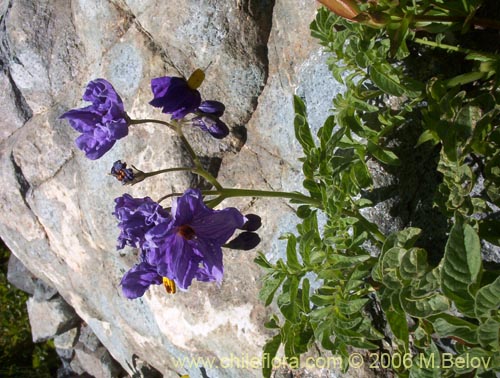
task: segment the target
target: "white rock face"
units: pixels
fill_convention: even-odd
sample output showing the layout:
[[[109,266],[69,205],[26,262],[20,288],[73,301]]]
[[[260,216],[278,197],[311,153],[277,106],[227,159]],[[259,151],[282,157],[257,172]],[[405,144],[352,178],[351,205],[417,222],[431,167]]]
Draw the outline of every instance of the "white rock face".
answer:
[[[211,65],[201,89],[203,98],[224,101],[227,111],[223,118],[234,131],[246,126],[247,140],[244,146],[237,132],[220,142],[194,129],[187,134],[200,155],[222,158],[219,180],[226,186],[282,190],[300,190],[302,178],[298,162],[301,152],[293,136],[292,94],[297,93],[307,100],[317,128],[326,117],[333,97],[338,90],[326,69],[320,47],[310,38],[308,26],[314,17],[316,2],[308,0],[235,0],[187,1],[159,0],[39,0],[11,0],[1,2],[0,62],[3,68],[0,78],[0,181],[0,236],[28,269],[55,288],[91,328],[114,358],[132,375],[133,357],[146,361],[169,378],[179,374],[201,375],[198,365],[182,364],[182,358],[260,357],[262,347],[268,335],[263,326],[268,314],[257,298],[262,272],[253,262],[256,252],[227,251],[224,258],[225,276],[222,286],[195,282],[188,291],[168,297],[160,287],[151,288],[142,299],[130,301],[122,296],[119,284],[122,275],[137,261],[137,251],[130,249],[118,252],[115,247],[118,230],[113,215],[114,199],[126,192],[136,196],[157,199],[168,193],[185,191],[193,178],[183,173],[157,176],[129,188],[124,188],[107,175],[114,161],[121,159],[146,171],[189,164],[179,142],[169,130],[156,125],[133,126],[129,134],[99,161],[90,161],[73,145],[77,133],[59,116],[68,109],[84,106],[81,97],[88,80],[100,77],[108,79],[122,96],[128,114],[133,118],[163,118],[162,113],[147,104],[152,98],[149,82],[152,78],[167,75],[188,75],[196,68]],[[238,207],[242,212],[262,215],[263,225],[259,232],[263,241],[258,248],[274,259],[285,254],[285,244],[277,239],[282,232],[294,230],[297,219],[285,201],[254,199],[227,200],[225,205]],[[260,369],[218,369],[205,366],[208,377],[260,377]]]

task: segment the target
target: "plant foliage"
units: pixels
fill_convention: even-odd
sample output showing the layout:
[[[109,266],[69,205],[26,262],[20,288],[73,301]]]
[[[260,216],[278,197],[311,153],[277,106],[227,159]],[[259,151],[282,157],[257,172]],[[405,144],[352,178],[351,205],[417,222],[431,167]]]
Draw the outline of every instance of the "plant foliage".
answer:
[[[481,249],[484,244],[500,247],[500,223],[498,216],[500,193],[500,92],[497,87],[500,58],[496,53],[499,47],[477,42],[500,24],[479,16],[495,4],[476,0],[432,1],[428,0],[398,1],[381,0],[373,2],[342,1],[342,6],[351,3],[354,16],[349,21],[321,7],[311,25],[312,34],[331,55],[328,64],[333,75],[347,90],[333,99],[333,111],[317,134],[316,143],[308,124],[305,103],[298,97],[294,98],[296,137],[303,149],[303,187],[323,205],[319,210],[303,204],[296,212],[302,220],[297,233],[282,236],[287,243],[286,260],[270,261],[262,253],[255,260],[266,272],[260,296],[267,306],[274,302],[279,310],[266,325],[276,333],[263,350],[273,358],[282,344],[286,358],[298,358],[316,345],[343,357],[343,371],[347,370],[349,353],[354,348],[368,351],[412,356],[408,364],[388,366],[401,377],[446,377],[458,375],[489,377],[500,371],[500,278],[497,270],[482,259]],[[398,132],[410,127],[420,135],[411,148],[430,146],[438,161],[430,167],[441,178],[434,195],[434,204],[447,220],[445,250],[427,250],[419,246],[420,228],[407,227],[385,236],[375,224],[363,216],[363,209],[375,206],[369,195],[374,190],[370,163],[374,162],[389,169],[401,169],[402,158],[393,143]],[[485,363],[479,366],[456,364],[444,370],[448,352],[455,358],[476,357]],[[318,227],[318,210],[326,215],[325,226]],[[264,376],[270,377],[271,367],[264,366]]]

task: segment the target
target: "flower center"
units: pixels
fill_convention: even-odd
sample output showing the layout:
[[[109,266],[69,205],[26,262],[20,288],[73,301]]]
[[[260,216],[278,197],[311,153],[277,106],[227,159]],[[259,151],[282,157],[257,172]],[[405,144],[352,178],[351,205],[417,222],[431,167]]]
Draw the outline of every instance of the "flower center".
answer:
[[[116,178],[120,181],[123,181],[125,179],[126,175],[125,171],[122,169],[118,171],[114,174]]]
[[[168,294],[175,294],[176,292],[176,286],[174,281],[166,277],[163,277],[163,284]]]
[[[179,227],[177,233],[185,239],[188,240],[192,240],[196,235],[194,230],[188,225],[183,225]]]

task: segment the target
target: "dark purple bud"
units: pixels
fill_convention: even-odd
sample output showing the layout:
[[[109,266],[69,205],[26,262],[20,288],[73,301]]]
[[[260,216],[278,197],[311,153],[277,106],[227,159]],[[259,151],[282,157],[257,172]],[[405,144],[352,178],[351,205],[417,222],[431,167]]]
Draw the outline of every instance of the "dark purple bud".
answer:
[[[214,137],[217,139],[221,139],[225,137],[229,134],[229,129],[226,124],[217,118],[213,117],[206,115],[208,116],[200,116],[193,118],[192,123],[195,126],[199,127],[203,130],[210,133]]]
[[[261,217],[255,214],[248,214],[244,216],[247,218],[247,222],[243,225],[242,230],[251,231],[255,231],[257,230],[262,226]]]
[[[259,244],[261,240],[258,234],[251,232],[244,232],[239,234],[236,238],[227,243],[224,247],[237,250],[250,250],[254,248]]]
[[[198,108],[197,111],[203,113],[212,115],[216,117],[221,117],[223,114],[225,110],[225,106],[221,102],[215,101],[203,101]]]

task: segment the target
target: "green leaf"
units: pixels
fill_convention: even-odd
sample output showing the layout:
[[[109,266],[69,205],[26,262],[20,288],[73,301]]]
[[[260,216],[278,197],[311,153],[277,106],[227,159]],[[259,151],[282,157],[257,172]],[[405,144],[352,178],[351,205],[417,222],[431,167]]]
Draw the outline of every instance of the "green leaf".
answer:
[[[427,295],[419,297],[413,297],[411,287],[407,287],[400,291],[400,298],[401,304],[405,312],[414,317],[421,318],[426,318],[443,312],[449,310],[450,304],[446,297],[438,293],[428,293]]]
[[[263,357],[262,372],[264,378],[270,378],[273,368],[272,362],[277,353],[278,349],[281,344],[281,338],[280,334],[276,335],[264,345],[263,350]]]
[[[399,166],[401,163],[399,159],[393,152],[383,148],[377,144],[369,140],[367,143],[367,150],[378,160],[385,164],[395,166]]]
[[[269,306],[273,299],[275,292],[279,288],[285,277],[283,274],[275,273],[270,276],[265,277],[264,280],[263,285],[259,293],[259,299],[265,303],[265,306]]]
[[[409,332],[408,325],[405,314],[401,312],[395,311],[385,311],[385,314],[390,327],[394,335],[402,344],[406,352],[408,350],[409,336]]]
[[[310,150],[315,147],[315,144],[308,124],[307,119],[306,110],[304,102],[298,96],[294,96],[294,107],[296,115],[294,121],[295,135],[297,139],[301,145],[306,155],[307,155]]]
[[[451,230],[450,235],[445,248],[445,252],[442,263],[441,278],[441,286],[444,294],[449,298],[454,301],[458,309],[468,316],[474,316],[474,300],[473,296],[475,293],[474,287],[477,283],[481,265],[480,241],[478,236],[472,227],[468,224],[464,224],[462,219],[456,215],[456,222]]]
[[[490,284],[486,285],[479,289],[476,295],[475,300],[475,313],[478,318],[489,316],[491,311],[499,309],[500,305],[500,277],[497,277],[495,281]]]
[[[427,253],[425,250],[418,248],[412,248],[404,254],[401,260],[401,265],[399,269],[400,275],[403,280],[409,280],[418,279],[422,277],[426,274],[428,269],[427,258]]]
[[[415,146],[416,147],[418,147],[428,141],[431,141],[434,146],[440,142],[439,136],[433,131],[431,130],[425,130],[420,136]]]
[[[287,265],[292,272],[300,271],[302,269],[302,265],[299,262],[297,255],[297,248],[296,250],[297,240],[294,234],[288,234],[287,249],[286,251],[287,255]]]
[[[368,303],[369,299],[367,298],[353,298],[355,299],[341,300],[337,301],[336,305],[341,314],[347,315],[352,315],[360,312],[363,307]]]
[[[473,344],[477,344],[477,325],[456,317],[449,314],[442,314],[432,320],[432,323],[437,334],[441,337],[455,337],[460,339],[468,343]]]
[[[488,318],[487,320],[478,327],[477,334],[479,342],[484,348],[492,348],[495,350],[499,351],[500,347],[499,340],[500,326],[500,322],[496,319],[492,318]]]
[[[270,263],[262,252],[258,252],[258,254],[256,258],[255,257],[254,262],[260,266],[265,269],[274,269],[274,266]]]
[[[409,378],[437,378],[441,377],[441,362],[440,353],[438,349],[435,344],[431,341],[431,345],[425,349],[420,353],[417,354],[413,360],[413,363],[409,373]]]
[[[265,324],[264,322],[264,327],[270,329],[278,329],[279,327],[279,320],[277,316],[273,314],[269,320]]]
[[[387,93],[394,96],[401,96],[406,93],[405,87],[400,83],[399,79],[396,75],[388,73],[392,71],[392,67],[388,64],[380,65],[382,64],[377,64],[370,67],[369,74],[370,78],[376,86],[377,86],[382,90]]]
[[[301,291],[302,297],[302,308],[305,313],[309,313],[311,311],[310,304],[310,297],[309,299],[310,291],[310,284],[308,279],[304,278],[302,282],[302,287]]]

